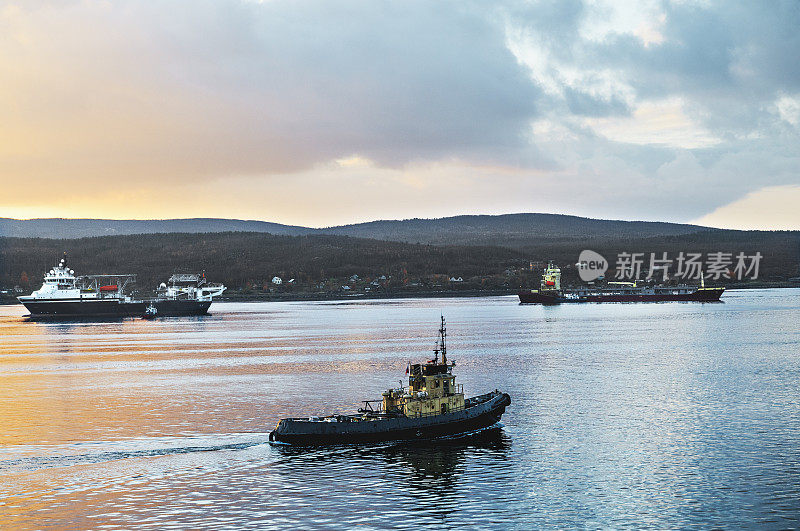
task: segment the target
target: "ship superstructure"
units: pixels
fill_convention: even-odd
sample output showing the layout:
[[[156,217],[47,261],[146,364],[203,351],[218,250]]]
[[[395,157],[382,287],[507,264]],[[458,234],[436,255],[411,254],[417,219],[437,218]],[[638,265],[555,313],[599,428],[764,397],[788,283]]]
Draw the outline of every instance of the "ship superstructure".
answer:
[[[159,286],[158,295],[163,298],[172,300],[181,299],[188,299],[200,301],[211,301],[213,297],[220,295],[226,290],[225,286],[219,283],[211,284],[206,281],[205,273],[199,274],[173,274],[170,278],[167,283],[163,283]]]
[[[447,363],[446,332],[444,318],[442,318],[442,325],[439,331],[439,339],[434,350],[434,358],[425,364],[410,364],[409,369],[408,387],[387,390],[382,395],[381,410],[389,414],[398,414],[410,417],[417,417],[435,414],[440,414],[464,409],[465,401],[462,386],[455,384],[455,377],[452,373],[455,362]],[[441,353],[441,362],[438,360]]]

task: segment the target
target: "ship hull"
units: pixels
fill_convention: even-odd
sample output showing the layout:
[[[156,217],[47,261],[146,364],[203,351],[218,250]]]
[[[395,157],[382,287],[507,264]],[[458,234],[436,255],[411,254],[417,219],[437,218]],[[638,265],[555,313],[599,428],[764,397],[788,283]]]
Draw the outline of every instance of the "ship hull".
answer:
[[[156,308],[158,317],[179,316],[206,315],[212,301],[177,300],[119,301],[114,299],[98,300],[77,299],[31,300],[20,299],[21,303],[28,309],[32,318],[58,319],[107,318],[139,317],[144,316],[146,307],[152,303]]]
[[[113,299],[103,300],[91,300],[83,299],[67,300],[60,299],[56,300],[19,300],[29,310],[31,317],[64,318],[121,317],[135,316],[140,315],[144,312],[145,304],[140,301],[121,302]]]
[[[424,417],[400,417],[372,420],[327,422],[304,419],[283,419],[269,436],[269,441],[302,446],[308,446],[381,442],[407,440],[423,440],[457,436],[481,430],[497,424],[511,401],[508,394],[497,392],[489,394],[486,401],[459,411]]]
[[[150,301],[157,310],[157,316],[161,317],[168,316],[183,316],[206,315],[211,304],[211,301],[175,300],[165,299],[161,300]]]
[[[676,301],[685,302],[718,302],[725,288],[701,288],[694,291],[683,293],[632,293],[628,294],[612,293],[607,294],[599,293],[576,296],[566,296],[560,292],[547,293],[528,291],[520,291],[518,295],[521,303],[530,304],[551,304],[593,302],[597,303],[602,302],[672,302]]]

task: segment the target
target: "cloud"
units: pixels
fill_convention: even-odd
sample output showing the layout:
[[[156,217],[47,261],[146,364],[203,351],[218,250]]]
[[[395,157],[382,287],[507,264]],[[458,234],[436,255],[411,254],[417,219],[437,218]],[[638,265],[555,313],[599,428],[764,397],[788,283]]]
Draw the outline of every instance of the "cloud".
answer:
[[[550,110],[538,123],[550,123],[546,131],[562,131],[559,139],[536,138],[540,150],[549,154],[561,170],[558,182],[584,205],[585,173],[602,182],[605,189],[593,189],[598,204],[611,205],[612,212],[624,212],[627,218],[638,216],[648,210],[657,219],[690,220],[762,187],[796,184],[800,178],[800,139],[797,120],[798,73],[800,6],[795,2],[777,2],[769,6],[715,2],[648,2],[630,9],[616,2],[586,2],[581,9],[565,8],[565,20],[540,33],[531,19],[517,18],[510,48],[541,82],[553,100]],[[604,99],[575,98],[601,85]],[[614,107],[601,104],[610,101],[622,102]],[[602,85],[591,82],[598,79],[606,80]]]
[[[499,151],[527,148],[528,140],[523,135],[535,113],[539,90],[506,47],[502,24],[489,12],[461,2],[387,4],[364,1],[331,2],[315,0],[255,2],[222,1],[84,2],[34,8],[7,6],[0,15],[0,84],[11,90],[2,102],[4,121],[0,128],[5,176],[66,174],[98,179],[157,178],[189,179],[253,173],[266,174],[307,169],[319,163],[355,153],[387,166],[401,166],[413,160],[435,160],[451,157],[480,160],[493,159]]]
[[[716,209],[712,212],[693,221],[698,224],[715,227],[732,228],[747,230],[800,230],[800,219],[797,214],[797,206],[800,202],[800,185],[786,185],[788,186],[767,187],[748,194],[742,198]]]
[[[607,99],[593,95],[589,93],[569,86],[564,88],[564,95],[568,108],[572,114],[595,117],[600,117],[612,115],[625,115],[629,113],[629,108],[627,104],[623,99],[616,95],[612,95]]]
[[[796,185],[800,168],[800,32],[800,5],[792,1],[734,5],[715,1],[648,1],[632,6],[604,0],[373,2],[362,0],[197,0],[133,1],[69,0],[45,3],[4,3],[0,9],[0,175],[3,185],[0,213],[28,212],[91,216],[117,211],[141,212],[140,217],[172,217],[169,205],[178,198],[187,215],[231,215],[321,225],[390,213],[403,218],[402,204],[419,216],[443,215],[439,194],[447,197],[447,213],[545,210],[596,216],[684,221],[695,219],[760,189]]]
[[[639,105],[631,116],[611,116],[587,121],[593,129],[611,140],[633,144],[655,144],[690,149],[717,145],[721,140],[715,137],[701,125],[692,120],[685,111],[685,103],[678,98],[645,102]]]

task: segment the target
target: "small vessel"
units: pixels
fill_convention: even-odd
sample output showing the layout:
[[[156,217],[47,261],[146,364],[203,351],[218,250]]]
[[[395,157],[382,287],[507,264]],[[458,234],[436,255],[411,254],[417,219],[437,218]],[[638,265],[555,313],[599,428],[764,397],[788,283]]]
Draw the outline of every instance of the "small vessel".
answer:
[[[539,290],[522,290],[517,293],[521,303],[550,304],[589,302],[656,302],[679,301],[718,302],[725,289],[724,287],[706,287],[702,274],[700,286],[689,286],[684,284],[675,286],[651,285],[640,286],[637,282],[608,282],[607,287],[601,288],[590,287],[570,289],[561,289],[561,270],[550,262],[542,275]]]
[[[130,289],[136,282],[136,274],[100,274],[75,276],[75,272],[67,266],[67,256],[65,252],[59,263],[45,274],[41,288],[28,295],[17,298],[29,311],[32,318],[62,319],[139,317],[145,315],[148,306],[154,307],[158,316],[203,315],[207,313],[213,298],[226,290],[222,284],[207,284],[204,274],[174,275],[169,279],[169,285],[162,283],[154,298],[136,298]]]
[[[151,304],[146,307],[144,313],[143,317],[146,319],[153,319],[157,317],[158,313],[158,311],[155,305],[151,303]]]
[[[357,414],[320,417],[287,418],[280,420],[268,438],[272,442],[300,445],[316,445],[358,443],[403,440],[419,440],[458,436],[473,433],[497,425],[511,400],[509,395],[496,390],[485,394],[465,399],[462,387],[456,384],[452,372],[455,362],[447,362],[445,320],[443,316],[433,359],[423,364],[408,364],[408,386],[385,391],[380,400],[366,400]]]

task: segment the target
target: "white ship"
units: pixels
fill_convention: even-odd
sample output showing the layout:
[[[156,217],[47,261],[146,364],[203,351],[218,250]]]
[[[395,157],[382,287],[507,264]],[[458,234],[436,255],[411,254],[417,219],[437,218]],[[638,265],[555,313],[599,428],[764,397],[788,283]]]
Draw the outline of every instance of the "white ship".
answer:
[[[189,315],[201,315],[207,313],[214,297],[222,294],[227,289],[224,285],[207,283],[204,272],[200,274],[174,274],[167,282],[160,285],[157,291],[157,297],[151,302],[155,310],[155,315],[160,316]]]
[[[144,302],[136,300],[126,293],[126,289],[135,282],[135,275],[87,275],[75,277],[74,271],[66,265],[66,252],[57,265],[45,274],[41,288],[26,296],[21,296],[17,299],[29,310],[32,316],[124,316],[140,314],[144,309]]]
[[[227,289],[221,284],[208,284],[204,275],[172,275],[168,284],[162,283],[155,298],[142,299],[134,297],[129,291],[137,279],[135,274],[102,274],[77,276],[67,265],[66,252],[63,257],[58,264],[44,275],[42,287],[30,295],[17,297],[19,301],[29,310],[32,317],[72,318],[81,317],[111,317],[144,316],[146,308],[152,306],[158,316],[194,315],[206,314],[214,297],[219,295]]]

